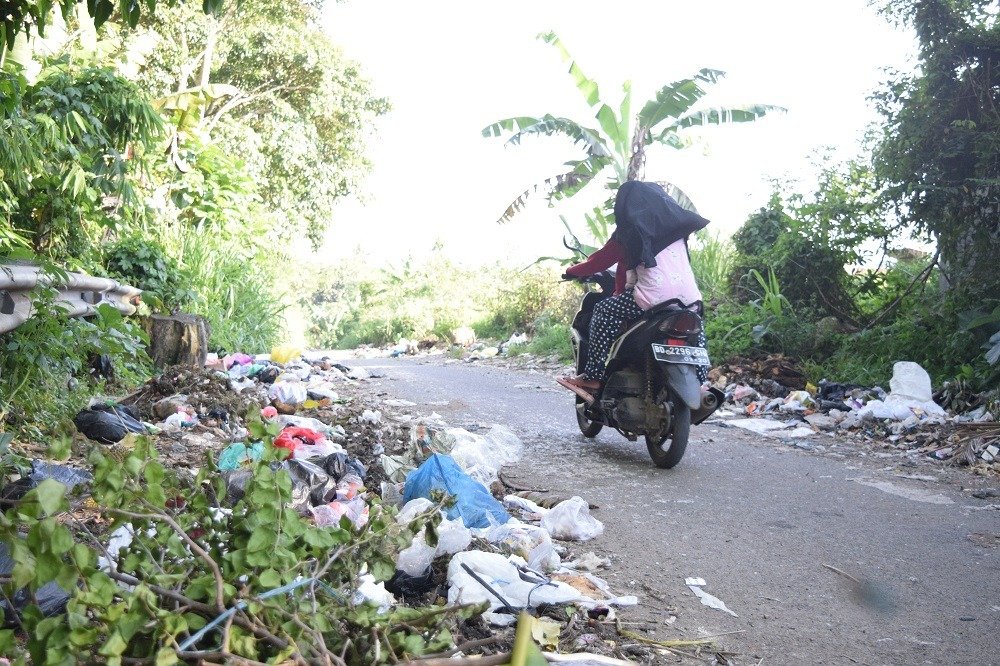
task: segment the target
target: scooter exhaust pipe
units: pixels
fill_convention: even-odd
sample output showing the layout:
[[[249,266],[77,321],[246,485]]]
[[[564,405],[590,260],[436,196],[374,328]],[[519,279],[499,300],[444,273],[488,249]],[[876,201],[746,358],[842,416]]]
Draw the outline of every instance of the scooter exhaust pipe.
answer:
[[[702,395],[701,406],[701,410],[714,410],[718,406],[719,402],[717,396],[711,392],[706,392]]]

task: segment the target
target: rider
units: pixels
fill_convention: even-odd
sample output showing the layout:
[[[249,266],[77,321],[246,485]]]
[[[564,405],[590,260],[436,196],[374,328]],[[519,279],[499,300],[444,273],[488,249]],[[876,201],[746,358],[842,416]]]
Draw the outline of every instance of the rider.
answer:
[[[658,183],[629,181],[619,187],[615,202],[616,229],[607,243],[587,260],[566,270],[566,276],[578,278],[596,274],[617,263],[614,295],[601,301],[595,306],[590,324],[589,349],[585,368],[580,375],[561,378],[560,383],[587,392],[597,391],[604,379],[606,360],[613,342],[626,326],[639,319],[646,310],[671,299],[677,299],[689,307],[699,302],[702,298],[690,265],[687,247],[687,236],[705,227],[709,221],[683,208]],[[704,347],[704,333],[698,343]]]

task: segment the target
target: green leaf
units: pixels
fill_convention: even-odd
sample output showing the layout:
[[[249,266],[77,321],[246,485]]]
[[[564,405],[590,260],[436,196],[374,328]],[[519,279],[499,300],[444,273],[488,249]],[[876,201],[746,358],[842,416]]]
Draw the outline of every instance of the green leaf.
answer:
[[[726,74],[722,71],[704,68],[692,77],[673,82],[660,89],[654,98],[645,104],[639,115],[639,120],[643,127],[651,130],[662,121],[668,118],[678,118],[707,93],[700,83],[714,84]]]
[[[98,651],[99,654],[106,657],[115,657],[119,656],[125,651],[127,644],[121,634],[115,631]]]
[[[752,122],[769,113],[779,113],[786,112],[785,108],[772,105],[755,104],[744,106],[706,109],[688,113],[663,130],[660,137],[672,131],[691,127],[709,125],[720,125],[732,123]]]
[[[281,576],[277,571],[272,568],[267,568],[258,576],[258,581],[262,587],[269,589],[278,588],[281,584]]]
[[[68,436],[54,436],[49,442],[47,452],[47,456],[51,459],[59,461],[63,461],[69,458],[72,448],[72,438]]]
[[[39,504],[44,512],[50,516],[54,515],[63,509],[67,504],[65,501],[65,495],[66,487],[62,484],[52,479],[45,479],[32,491],[37,499]]]
[[[538,38],[556,48],[559,52],[563,60],[570,63],[569,73],[573,78],[575,83],[588,105],[592,107],[600,103],[600,98],[598,84],[593,80],[588,78],[574,60],[562,42],[555,33],[550,31],[539,35]]]
[[[627,139],[623,135],[622,128],[612,109],[606,104],[599,109],[596,117],[606,135],[619,147],[623,147]]]
[[[561,134],[573,139],[575,144],[583,144],[588,155],[608,156],[612,155],[604,140],[595,130],[584,127],[567,118],[557,117],[548,114],[540,118],[520,117],[503,119],[483,129],[482,134],[487,137],[500,136],[505,131],[512,131],[516,132],[506,141],[507,145],[519,145],[525,136],[534,135],[551,136]]]
[[[157,652],[155,660],[155,666],[172,666],[181,662],[173,649],[169,647],[163,647]]]
[[[72,537],[68,529],[61,525],[56,525],[50,538],[49,546],[52,552],[60,555],[68,552],[73,548],[74,542]]]

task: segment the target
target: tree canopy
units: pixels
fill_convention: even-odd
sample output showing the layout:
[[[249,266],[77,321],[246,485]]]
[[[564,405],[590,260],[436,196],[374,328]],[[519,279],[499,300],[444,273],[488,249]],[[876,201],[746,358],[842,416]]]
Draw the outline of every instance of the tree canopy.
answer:
[[[931,234],[939,245],[944,273],[953,287],[969,295],[997,293],[996,267],[1000,261],[1000,29],[994,3],[981,0],[909,0],[888,4],[885,11],[914,28],[920,42],[918,73],[894,78],[876,98],[885,120],[875,155],[876,170],[887,186],[886,197],[895,203],[899,216],[919,233]]]
[[[54,6],[65,21],[78,5],[84,5],[95,26],[99,28],[109,20],[118,9],[122,23],[134,28],[138,24],[144,9],[152,14],[158,4],[157,0],[118,0],[117,4],[111,0],[87,0],[85,4],[80,0],[8,0],[0,3],[0,44],[5,44],[8,49],[13,47],[15,38],[20,34],[28,35],[33,34],[44,35],[46,27],[50,24]],[[203,11],[208,14],[219,13],[223,8],[224,0],[202,0],[201,6]],[[173,6],[186,0],[167,0],[166,4]]]

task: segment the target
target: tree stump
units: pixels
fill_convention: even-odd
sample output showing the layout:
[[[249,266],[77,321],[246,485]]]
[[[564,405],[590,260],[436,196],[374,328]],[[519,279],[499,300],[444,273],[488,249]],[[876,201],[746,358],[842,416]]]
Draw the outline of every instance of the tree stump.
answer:
[[[161,368],[173,365],[188,365],[203,367],[207,360],[210,326],[204,317],[188,314],[175,314],[173,315],[152,315],[147,322],[147,332],[149,336],[149,354],[156,366]]]

